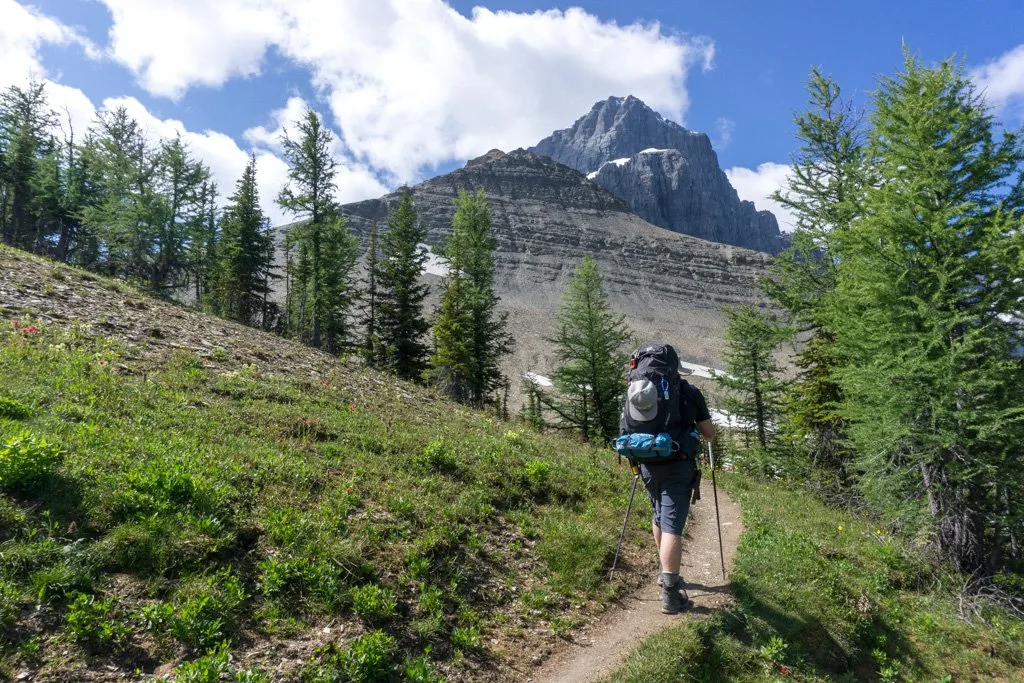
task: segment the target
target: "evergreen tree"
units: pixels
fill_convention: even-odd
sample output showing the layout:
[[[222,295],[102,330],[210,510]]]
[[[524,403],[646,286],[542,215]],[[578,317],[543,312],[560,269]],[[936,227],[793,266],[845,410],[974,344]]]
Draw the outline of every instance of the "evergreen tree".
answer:
[[[270,289],[270,281],[273,276],[274,245],[270,222],[261,209],[256,178],[256,158],[252,155],[222,215],[216,263],[208,305],[219,315],[252,326],[266,324],[266,302]]]
[[[865,188],[863,216],[843,239],[832,318],[838,346],[845,359],[839,378],[845,397],[843,410],[852,419],[851,432],[864,474],[860,485],[872,502],[904,517],[924,511],[937,549],[961,571],[991,573],[1010,559],[1020,562],[1024,479],[1020,475],[1019,445],[1024,437],[1024,364],[1016,354],[1021,342],[1020,303],[1024,298],[1024,231],[1019,180],[1024,169],[1024,152],[1017,132],[995,133],[992,118],[961,68],[948,61],[929,69],[907,54],[903,73],[881,80],[872,117],[871,153],[880,181]]]
[[[448,261],[449,273],[445,281],[442,303],[434,328],[435,352],[431,360],[431,374],[448,394],[461,402],[481,407],[503,382],[500,366],[501,358],[511,350],[511,338],[507,331],[507,315],[495,312],[499,299],[494,292],[494,252],[496,242],[492,234],[489,210],[482,190],[474,196],[462,191],[456,201],[457,209],[453,219],[453,233],[440,252]]]
[[[423,302],[430,289],[420,281],[427,257],[422,245],[426,237],[426,229],[418,225],[409,190],[405,188],[398,206],[388,216],[388,230],[383,237],[377,282],[379,296],[378,307],[378,325],[380,345],[381,366],[405,379],[420,380],[425,369],[429,351],[424,338],[430,327],[423,314]]]
[[[0,233],[4,242],[27,250],[42,250],[45,243],[39,229],[41,224],[34,192],[40,180],[40,174],[52,178],[55,147],[52,133],[56,125],[56,117],[48,105],[44,83],[32,81],[25,90],[13,85],[0,94]]]
[[[162,208],[154,233],[150,286],[152,290],[167,294],[182,287],[189,264],[188,250],[205,254],[207,243],[213,240],[206,234],[209,188],[209,170],[193,159],[190,151],[180,136],[162,142],[156,161],[154,200]],[[195,295],[199,301],[203,292],[198,285]]]
[[[608,442],[617,436],[625,390],[624,374],[628,357],[626,347],[633,339],[623,316],[612,311],[608,303],[602,276],[595,261],[587,255],[576,268],[564,294],[557,320],[556,336],[546,341],[554,345],[558,364],[552,378],[557,393],[548,396],[538,393],[539,400],[557,415],[556,427],[576,431],[584,441],[600,443]]]
[[[297,125],[297,140],[286,133],[282,141],[285,159],[290,163],[289,184],[279,193],[278,204],[305,222],[291,229],[287,238],[290,246],[294,247],[294,257],[288,259],[290,285],[289,310],[290,326],[299,339],[313,346],[337,353],[345,346],[351,333],[348,318],[354,294],[351,278],[357,254],[357,243],[348,230],[346,221],[338,215],[334,186],[336,163],[330,151],[331,137],[314,111],[308,109]]]
[[[829,325],[828,297],[835,288],[840,238],[861,213],[862,196],[869,174],[863,116],[844,100],[839,87],[834,80],[813,69],[808,84],[811,109],[796,116],[797,136],[802,146],[793,159],[785,189],[773,197],[790,210],[797,220],[791,247],[776,258],[771,267],[770,276],[763,281],[763,290],[787,313],[789,321],[805,338],[795,361],[801,372],[783,400],[785,416],[779,431],[794,450],[806,454],[812,464],[814,477],[824,476],[833,492],[849,483],[850,450],[845,443],[845,418],[841,415],[842,393],[835,375],[840,362],[832,346],[836,337]]]
[[[786,335],[766,313],[752,306],[743,306],[727,310],[726,349],[724,353],[726,374],[716,377],[717,381],[730,392],[724,403],[726,409],[739,420],[753,426],[759,446],[763,449],[767,447],[770,435],[779,419],[779,403],[783,385],[779,377],[780,372],[773,357]]]
[[[135,120],[130,117],[124,108],[99,112],[84,153],[88,155],[89,182],[95,189],[94,201],[82,209],[83,222],[97,241],[98,268],[108,274],[149,283],[153,264],[153,248],[164,208],[152,185],[156,170],[155,155]]]

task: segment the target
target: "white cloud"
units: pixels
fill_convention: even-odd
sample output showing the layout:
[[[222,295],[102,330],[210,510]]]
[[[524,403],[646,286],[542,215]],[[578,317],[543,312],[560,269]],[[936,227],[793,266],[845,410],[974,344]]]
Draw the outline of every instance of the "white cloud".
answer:
[[[690,104],[685,82],[692,68],[710,68],[715,49],[708,40],[666,33],[657,23],[621,25],[603,21],[580,9],[528,13],[497,12],[477,7],[468,19],[440,0],[179,0],[104,0],[113,15],[110,50],[113,57],[133,70],[148,91],[176,98],[192,85],[218,86],[231,77],[257,73],[265,53],[272,46],[287,57],[310,68],[313,81],[329,105],[346,146],[355,157],[401,181],[414,180],[420,168],[449,160],[474,157],[496,146],[507,149],[531,144],[585,112],[594,102],[613,94],[634,94],[668,116],[681,120]]]
[[[733,134],[736,127],[735,121],[727,118],[718,118],[715,123],[715,148],[719,150],[725,150],[731,143]]]
[[[771,162],[766,162],[759,165],[756,170],[740,167],[734,167],[724,171],[741,199],[753,202],[758,210],[770,210],[778,221],[780,229],[785,232],[793,232],[796,223],[795,218],[789,210],[777,202],[769,198],[772,193],[783,188],[791,169],[788,165]]]
[[[23,84],[30,79],[42,80],[47,74],[39,59],[39,50],[45,44],[65,45],[78,45],[91,57],[95,57],[98,53],[95,47],[75,30],[31,7],[24,6],[13,0],[0,0],[0,53],[4,63],[0,71],[0,87]]]
[[[1001,111],[1015,111],[1024,119],[1024,43],[971,72],[971,77],[983,92],[990,105]]]

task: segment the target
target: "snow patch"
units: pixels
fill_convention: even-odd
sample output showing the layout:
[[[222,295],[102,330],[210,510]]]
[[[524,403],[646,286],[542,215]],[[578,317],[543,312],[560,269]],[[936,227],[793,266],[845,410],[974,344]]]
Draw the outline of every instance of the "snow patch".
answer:
[[[553,383],[551,379],[533,372],[526,372],[523,376],[523,378],[530,382],[542,387],[553,387]]]
[[[424,272],[439,276],[447,276],[449,272],[448,264],[445,259],[433,253],[429,245],[422,243],[417,245],[427,256],[427,260],[424,265]]]
[[[647,148],[638,153],[641,154],[661,153],[673,151],[669,149]]]
[[[595,171],[590,173],[586,175],[586,177],[591,180],[595,179],[598,175],[600,171]]]
[[[619,159],[611,160],[604,163],[609,164],[613,164],[619,167],[623,166],[629,162],[631,158],[621,158]]]
[[[684,361],[680,361],[680,367],[691,371],[692,376],[713,379],[717,376],[722,376],[727,374],[723,371],[706,366]]]

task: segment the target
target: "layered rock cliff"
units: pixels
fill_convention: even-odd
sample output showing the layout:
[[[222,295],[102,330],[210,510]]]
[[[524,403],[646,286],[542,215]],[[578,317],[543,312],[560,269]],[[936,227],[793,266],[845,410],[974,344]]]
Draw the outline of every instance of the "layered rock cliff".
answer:
[[[769,211],[758,211],[753,203],[741,200],[723,172],[707,135],[690,131],[656,113],[636,97],[613,98],[598,103],[569,129],[557,131],[529,150],[587,174],[590,179],[623,199],[631,210],[649,222],[679,233],[775,254],[786,245],[775,218]]]
[[[530,369],[544,370],[550,366],[549,348],[542,340],[553,332],[555,316],[565,283],[585,253],[593,255],[601,265],[612,306],[623,312],[641,337],[673,340],[688,360],[713,364],[720,360],[722,328],[719,312],[722,305],[750,302],[756,295],[756,284],[769,258],[766,254],[702,240],[656,227],[630,212],[625,202],[567,166],[522,150],[506,153],[495,150],[451,173],[433,178],[411,188],[418,219],[426,226],[430,246],[443,242],[450,235],[455,199],[460,191],[483,191],[489,205],[496,239],[496,280],[504,309],[510,312],[517,345],[509,370],[513,376]],[[374,222],[385,229],[387,213],[401,197],[397,191],[381,198],[346,205],[340,210],[364,244]]]

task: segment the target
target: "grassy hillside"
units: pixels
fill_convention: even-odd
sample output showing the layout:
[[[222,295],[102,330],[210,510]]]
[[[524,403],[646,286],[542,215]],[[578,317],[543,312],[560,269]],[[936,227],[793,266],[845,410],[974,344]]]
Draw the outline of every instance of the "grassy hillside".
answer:
[[[969,605],[961,602],[962,578],[935,572],[904,544],[861,517],[825,507],[812,495],[781,482],[766,484],[735,475],[725,477],[726,486],[743,507],[745,533],[740,542],[732,579],[735,603],[725,610],[706,618],[685,622],[648,640],[633,651],[622,669],[606,679],[606,683],[717,680],[752,681],[1024,681],[1024,623],[985,601]]]
[[[510,680],[529,672],[528,660],[593,612],[617,590],[603,580],[625,504],[626,480],[603,454],[556,438],[529,434],[455,406],[428,392],[241,327],[148,299],[118,284],[6,250],[0,253],[0,302],[8,319],[0,323],[0,634],[0,679],[30,672],[33,680],[120,680],[173,673],[178,681],[264,680]],[[623,573],[622,591],[642,573]]]

